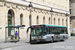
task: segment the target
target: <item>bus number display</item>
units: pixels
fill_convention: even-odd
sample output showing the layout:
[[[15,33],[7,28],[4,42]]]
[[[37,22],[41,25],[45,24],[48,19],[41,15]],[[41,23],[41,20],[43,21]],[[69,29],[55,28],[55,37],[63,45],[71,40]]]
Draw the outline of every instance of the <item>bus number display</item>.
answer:
[[[44,27],[42,26],[35,26],[36,28],[40,27]]]

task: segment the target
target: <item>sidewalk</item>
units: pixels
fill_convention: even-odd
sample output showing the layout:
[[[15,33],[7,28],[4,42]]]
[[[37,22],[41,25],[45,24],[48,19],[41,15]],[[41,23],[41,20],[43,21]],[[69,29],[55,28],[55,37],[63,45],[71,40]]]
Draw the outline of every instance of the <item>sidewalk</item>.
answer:
[[[0,43],[0,49],[2,49],[12,47],[24,45],[29,44],[29,40],[27,39],[21,39],[20,41],[16,43],[14,42],[10,42],[4,43]]]

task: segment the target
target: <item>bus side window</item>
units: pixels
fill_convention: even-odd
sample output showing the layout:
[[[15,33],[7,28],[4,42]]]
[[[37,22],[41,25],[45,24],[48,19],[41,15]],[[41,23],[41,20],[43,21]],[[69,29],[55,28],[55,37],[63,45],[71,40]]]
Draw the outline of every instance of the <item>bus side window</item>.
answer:
[[[55,26],[53,29],[53,34],[57,34],[57,28]]]
[[[56,32],[54,33],[59,34],[58,29],[59,28],[56,28]]]
[[[46,33],[49,34],[49,27],[46,27]]]
[[[61,28],[58,28],[58,34],[61,34]]]
[[[64,34],[67,34],[67,30],[68,29],[64,28]]]
[[[52,34],[53,30],[54,29],[50,27],[49,31],[50,29],[50,34]]]
[[[52,30],[52,34],[55,34],[55,28],[53,26]]]
[[[64,28],[60,28],[60,34],[64,34]]]

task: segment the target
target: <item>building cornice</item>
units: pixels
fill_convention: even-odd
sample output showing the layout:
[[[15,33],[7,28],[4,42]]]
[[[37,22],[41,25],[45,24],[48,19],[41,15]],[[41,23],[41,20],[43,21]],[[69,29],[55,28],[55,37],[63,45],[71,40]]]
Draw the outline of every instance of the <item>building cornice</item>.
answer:
[[[62,13],[66,13],[66,11],[69,15],[69,11],[60,9],[58,8],[47,6],[48,5],[34,3],[32,2],[33,7],[36,8],[46,10],[50,11],[51,8],[53,8],[53,11]],[[17,1],[17,2],[14,0],[5,0],[5,2],[10,2],[16,4],[27,6],[28,6],[30,2],[28,1]]]

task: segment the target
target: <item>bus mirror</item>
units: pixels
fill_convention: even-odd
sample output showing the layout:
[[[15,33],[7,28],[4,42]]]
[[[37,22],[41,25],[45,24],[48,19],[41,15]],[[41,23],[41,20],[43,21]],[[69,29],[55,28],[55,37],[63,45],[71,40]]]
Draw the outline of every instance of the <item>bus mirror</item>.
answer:
[[[30,28],[33,30],[35,28]]]

